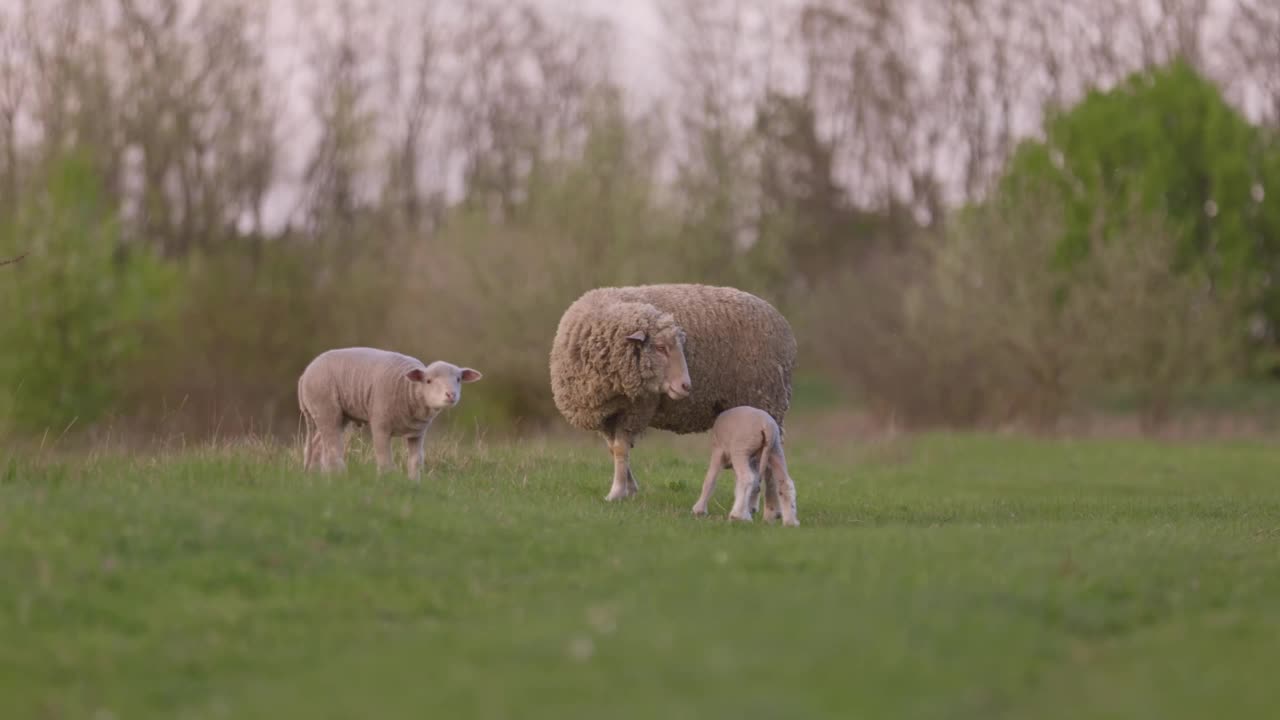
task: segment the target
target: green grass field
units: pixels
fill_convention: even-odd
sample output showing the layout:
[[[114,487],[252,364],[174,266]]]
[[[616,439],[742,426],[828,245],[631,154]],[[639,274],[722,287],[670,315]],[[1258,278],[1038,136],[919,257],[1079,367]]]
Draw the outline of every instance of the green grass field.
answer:
[[[1058,442],[987,436],[930,436],[843,447],[796,444],[788,452],[799,492],[800,528],[727,523],[732,482],[724,475],[709,519],[689,516],[704,469],[704,437],[643,439],[634,457],[643,495],[622,504],[605,504],[610,465],[602,445],[548,443],[519,447],[434,440],[425,481],[415,488],[401,476],[376,477],[361,459],[345,477],[303,476],[292,450],[268,447],[191,451],[150,458],[42,459],[33,454],[0,461],[0,718],[1046,718],[1275,718],[1280,664],[1280,448],[1246,444],[1175,446],[1126,442]]]

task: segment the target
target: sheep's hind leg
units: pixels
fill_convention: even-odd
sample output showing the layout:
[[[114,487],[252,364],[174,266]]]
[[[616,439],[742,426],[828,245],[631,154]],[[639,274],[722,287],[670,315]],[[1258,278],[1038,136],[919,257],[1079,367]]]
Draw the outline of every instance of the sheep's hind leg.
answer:
[[[776,492],[779,497],[778,503],[780,516],[785,526],[799,526],[796,503],[796,488],[787,468],[785,458],[780,451],[771,456],[769,464],[771,473],[775,479]]]
[[[319,458],[320,442],[318,428],[309,411],[304,407],[302,413],[304,424],[304,431],[302,459],[304,472],[315,469]]]
[[[691,510],[694,515],[707,515],[709,500],[714,491],[717,477],[723,467],[724,461],[723,453],[719,448],[715,448],[712,452],[708,470],[703,483],[700,497]]]
[[[752,520],[752,507],[750,503],[753,498],[758,496],[759,475],[752,470],[748,458],[744,456],[733,457],[732,463],[735,474],[735,494],[734,503],[729,515],[730,519],[748,522]]]
[[[759,470],[761,481],[764,487],[764,505],[763,518],[767,523],[783,517],[783,513],[781,509],[780,486],[781,479],[776,470],[776,462],[781,456],[776,450],[768,460],[767,467],[761,466]],[[753,502],[753,507],[757,507]]]
[[[319,446],[312,449],[317,453],[320,468],[322,472],[328,472],[345,470],[345,451],[344,438],[345,422],[339,413],[333,416],[317,416],[313,419],[317,422],[317,436],[312,442]]]

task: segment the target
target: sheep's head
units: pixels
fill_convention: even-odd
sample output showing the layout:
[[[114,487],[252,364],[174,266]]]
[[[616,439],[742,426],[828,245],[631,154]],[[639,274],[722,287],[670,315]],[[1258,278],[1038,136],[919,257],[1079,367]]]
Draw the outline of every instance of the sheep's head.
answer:
[[[685,355],[685,333],[670,314],[661,314],[651,328],[638,330],[627,336],[626,341],[632,344],[638,355],[647,390],[654,393],[662,393],[674,400],[683,400],[691,394],[692,386]]]
[[[461,384],[479,381],[483,374],[471,368],[462,368],[443,361],[436,361],[424,368],[414,368],[406,373],[406,377],[413,385],[419,401],[430,411],[434,412],[455,406],[461,399]]]

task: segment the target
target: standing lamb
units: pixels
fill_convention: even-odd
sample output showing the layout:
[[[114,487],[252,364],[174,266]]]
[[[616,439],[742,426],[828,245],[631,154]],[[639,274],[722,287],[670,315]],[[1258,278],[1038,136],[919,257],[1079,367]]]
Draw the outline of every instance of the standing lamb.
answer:
[[[425,433],[436,416],[443,410],[457,405],[461,397],[461,385],[482,379],[481,372],[440,361],[425,365],[416,358],[393,352],[363,347],[328,350],[315,358],[302,373],[298,383],[299,405],[307,425],[303,454],[304,469],[345,469],[343,436],[347,425],[353,422],[368,424],[371,430],[378,471],[383,473],[392,466],[391,438],[404,436],[408,452],[408,475],[417,481],[422,464]]]
[[[791,400],[791,377],[796,361],[796,342],[789,323],[773,306],[756,296],[732,288],[690,284],[667,284],[590,290],[569,306],[560,321],[550,355],[551,386],[556,407],[572,426],[603,435],[614,459],[613,482],[606,500],[617,500],[639,492],[629,465],[629,452],[638,436],[651,427],[681,434],[706,432],[724,410],[744,404],[761,408],[781,425]]]
[[[707,515],[707,504],[714,490],[717,477],[722,470],[732,467],[736,477],[734,503],[729,515],[730,519],[750,521],[757,503],[762,478],[765,488],[765,518],[768,522],[781,516],[784,525],[798,526],[795,486],[788,472],[781,442],[781,429],[768,413],[753,407],[741,406],[726,411],[718,417],[711,431],[713,446],[709,465],[700,496],[692,510],[695,515]]]

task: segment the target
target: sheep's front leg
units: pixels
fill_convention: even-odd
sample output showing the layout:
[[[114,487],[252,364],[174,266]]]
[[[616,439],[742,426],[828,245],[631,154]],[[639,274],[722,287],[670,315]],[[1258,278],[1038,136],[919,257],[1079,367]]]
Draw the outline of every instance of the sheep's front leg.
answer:
[[[614,472],[611,490],[605,499],[612,502],[638,493],[638,486],[629,466],[629,451],[631,447],[631,439],[627,433],[618,432],[606,439],[614,461]]]
[[[735,456],[732,461],[733,468],[735,473],[735,494],[734,503],[728,518],[748,522],[752,521],[752,508],[749,503],[753,496],[758,496],[758,487],[759,479],[757,475],[752,469],[747,456]]]
[[[708,469],[703,483],[700,497],[691,510],[694,515],[707,515],[709,500],[714,491],[717,478],[724,464],[723,452],[718,448],[714,448],[711,457]]]
[[[425,436],[425,435],[409,436],[405,439],[408,458],[407,473],[410,479],[416,482],[420,481],[420,474],[424,459]]]
[[[391,446],[391,438],[389,429],[384,426],[370,424],[371,431],[378,474],[391,470],[393,463],[393,456]]]

